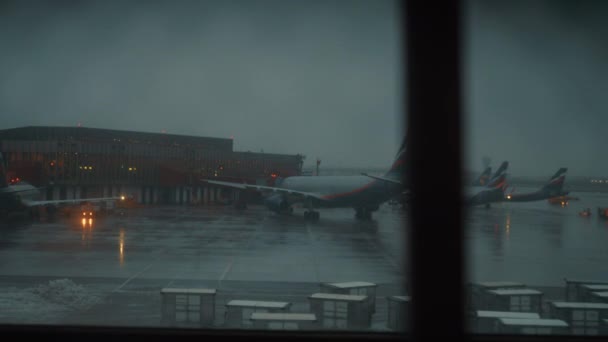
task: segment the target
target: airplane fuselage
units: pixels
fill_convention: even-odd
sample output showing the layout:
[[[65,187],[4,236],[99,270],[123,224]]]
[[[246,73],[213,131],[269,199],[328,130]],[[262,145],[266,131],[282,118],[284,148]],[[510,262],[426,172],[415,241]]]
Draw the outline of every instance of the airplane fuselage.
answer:
[[[465,188],[465,195],[466,193],[465,203],[469,205],[481,205],[499,202],[503,200],[504,194],[503,190],[500,188],[491,188],[480,186],[471,186]]]
[[[402,186],[398,184],[392,184],[384,181],[374,180],[369,177],[363,176],[296,176],[285,178],[279,185],[281,188],[298,191],[315,193],[321,195],[324,201],[314,201],[314,206],[319,207],[336,208],[341,207],[362,208],[376,208],[381,204],[398,194],[402,192]]]
[[[556,191],[541,191],[543,190],[529,193],[517,194],[510,194],[505,197],[505,201],[510,202],[521,202],[540,201],[550,199],[555,197],[564,196],[568,194],[568,192]]]

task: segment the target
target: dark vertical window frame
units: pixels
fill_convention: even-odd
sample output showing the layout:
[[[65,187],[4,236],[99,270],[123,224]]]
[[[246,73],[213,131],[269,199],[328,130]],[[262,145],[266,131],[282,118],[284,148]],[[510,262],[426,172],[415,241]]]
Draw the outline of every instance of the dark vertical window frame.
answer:
[[[462,169],[461,78],[461,1],[406,1],[405,6],[405,17],[403,21],[405,37],[405,92],[404,105],[407,123],[408,157],[406,180],[411,192],[409,242],[408,248],[410,265],[408,280],[412,305],[410,325],[412,340],[423,341],[448,338],[460,340],[464,338],[464,264],[463,245]]]

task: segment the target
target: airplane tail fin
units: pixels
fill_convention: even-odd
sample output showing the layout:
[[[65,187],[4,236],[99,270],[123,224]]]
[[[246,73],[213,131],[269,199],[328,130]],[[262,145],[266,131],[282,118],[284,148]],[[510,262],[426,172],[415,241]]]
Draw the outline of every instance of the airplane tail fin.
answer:
[[[498,177],[502,174],[507,170],[509,164],[508,161],[503,161],[502,163],[491,178],[490,180],[492,180]]]
[[[488,166],[480,175],[476,180],[474,180],[472,185],[475,186],[485,186],[488,182],[490,180],[491,172],[491,167]]]
[[[386,178],[396,179],[401,180],[402,176],[405,172],[406,156],[406,150],[407,140],[405,137],[396,155],[393,163],[389,170],[388,170],[384,176]]]
[[[508,167],[508,162],[504,161],[501,165],[487,184],[486,186],[490,188],[503,188],[503,190],[506,186],[506,178],[507,174],[506,171]]]
[[[551,195],[559,195],[562,191],[565,180],[565,175],[567,171],[567,168],[560,168],[550,179],[548,183],[542,188],[543,191],[547,191]]]
[[[561,177],[563,175],[565,179],[565,173],[567,172],[567,168],[561,168],[551,177],[550,182],[552,182],[559,179],[559,177]]]
[[[2,153],[0,151],[0,188],[4,188],[8,187],[7,176],[6,170],[5,163]]]

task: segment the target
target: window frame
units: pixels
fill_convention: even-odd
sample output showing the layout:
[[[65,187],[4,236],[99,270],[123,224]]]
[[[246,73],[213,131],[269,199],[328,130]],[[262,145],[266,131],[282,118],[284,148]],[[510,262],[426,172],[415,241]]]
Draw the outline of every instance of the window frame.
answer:
[[[606,340],[606,336],[568,336],[474,335],[466,334],[463,307],[465,270],[463,248],[463,214],[461,191],[462,166],[461,138],[464,134],[461,125],[461,36],[461,1],[446,2],[432,1],[410,1],[400,4],[401,23],[408,36],[404,43],[407,69],[403,71],[407,91],[403,98],[403,108],[407,108],[408,146],[409,159],[408,178],[412,191],[410,214],[411,231],[410,238],[410,282],[412,300],[411,325],[413,329],[411,335],[392,333],[363,332],[219,330],[125,327],[112,327],[51,325],[16,325],[0,324],[0,336],[13,336],[21,338],[79,338],[107,340],[111,338],[124,337],[142,341],[176,339],[249,340],[259,338],[268,341],[289,339],[312,341],[322,339],[352,341],[366,341],[401,340],[409,337],[416,340],[430,340],[438,338],[465,338],[475,341],[555,341]],[[441,307],[441,315],[436,314]]]

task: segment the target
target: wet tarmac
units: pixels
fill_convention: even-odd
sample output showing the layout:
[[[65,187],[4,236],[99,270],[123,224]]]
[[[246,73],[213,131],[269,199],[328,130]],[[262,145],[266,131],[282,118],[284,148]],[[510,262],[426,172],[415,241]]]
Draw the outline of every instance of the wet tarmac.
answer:
[[[565,206],[550,204],[546,201],[494,204],[491,208],[487,209],[481,207],[472,209],[466,222],[465,239],[466,247],[468,252],[469,278],[474,281],[516,281],[536,286],[565,286],[565,279],[608,280],[607,268],[608,262],[608,221],[597,216],[597,207],[608,207],[608,193],[570,193],[579,200],[571,201]],[[585,208],[590,208],[592,213],[591,217],[583,217],[578,214]],[[517,190],[522,192],[535,190],[522,188]]]
[[[343,209],[321,210],[321,221],[311,222],[304,219],[300,207],[293,216],[279,216],[260,206],[250,206],[245,212],[229,207],[151,207],[132,209],[124,216],[110,216],[83,222],[78,218],[2,225],[0,240],[0,323],[72,324],[158,327],[161,320],[160,289],[168,287],[217,289],[215,327],[222,327],[225,304],[232,299],[292,302],[291,312],[309,312],[308,296],[318,291],[321,282],[367,281],[377,284],[376,312],[373,316],[372,329],[386,331],[387,311],[386,295],[403,295],[405,251],[403,244],[407,229],[407,214],[395,207],[383,205],[370,222],[356,221],[353,210]],[[505,203],[471,209],[466,222],[465,242],[468,253],[469,277],[470,281],[516,281],[543,290],[549,300],[563,294],[564,278],[608,280],[605,272],[608,261],[608,222],[597,217],[597,206],[608,206],[608,194],[572,193],[581,199],[563,207],[545,202]],[[592,217],[582,217],[577,214],[586,207],[592,208]]]
[[[216,310],[220,318],[226,302],[233,299],[293,302],[291,312],[308,312],[308,295],[319,292],[319,283],[327,282],[367,281],[377,284],[377,296],[403,295],[401,287],[404,282],[402,260],[403,212],[386,204],[376,213],[372,221],[356,221],[353,210],[337,209],[323,211],[319,222],[304,221],[301,208],[292,216],[280,216],[268,211],[265,207],[250,206],[245,212],[229,207],[152,207],[132,209],[123,217],[111,216],[82,222],[80,218],[59,219],[55,222],[34,222],[3,226],[0,243],[0,323],[16,323],[158,326],[160,321],[160,290],[165,287],[217,289]],[[378,300],[373,325],[381,329],[386,326],[386,300]]]

